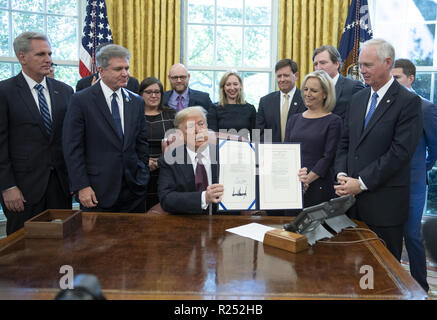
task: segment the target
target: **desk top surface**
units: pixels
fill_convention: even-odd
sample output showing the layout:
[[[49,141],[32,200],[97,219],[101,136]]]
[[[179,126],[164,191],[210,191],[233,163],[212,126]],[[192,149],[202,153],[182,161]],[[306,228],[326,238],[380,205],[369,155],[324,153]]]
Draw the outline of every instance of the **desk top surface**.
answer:
[[[75,275],[84,273],[97,275],[106,298],[125,299],[351,299],[425,299],[427,295],[378,240],[374,240],[351,244],[336,244],[318,243],[307,250],[296,254],[272,247],[225,231],[229,228],[255,222],[279,228],[290,219],[283,217],[212,216],[191,216],[82,213],[82,226],[72,235],[61,240],[24,238],[23,229],[0,242],[0,298],[52,299],[60,289],[61,266],[68,265],[72,267]],[[373,237],[369,231],[344,231],[330,241],[360,240]],[[373,271],[373,289],[361,289],[362,284],[371,276],[368,265]]]

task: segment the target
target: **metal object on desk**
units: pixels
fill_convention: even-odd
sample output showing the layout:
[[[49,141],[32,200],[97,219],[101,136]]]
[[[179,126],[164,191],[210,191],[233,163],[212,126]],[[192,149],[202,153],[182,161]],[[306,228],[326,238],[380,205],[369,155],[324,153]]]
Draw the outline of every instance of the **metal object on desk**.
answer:
[[[334,236],[322,225],[325,223],[337,233],[341,232],[344,228],[357,226],[354,222],[347,217],[345,213],[355,202],[355,198],[350,195],[332,199],[331,200],[311,207],[305,208],[294,220],[289,223],[284,225],[284,230],[298,233],[306,236],[310,245],[314,245],[319,240],[326,238],[331,238]]]

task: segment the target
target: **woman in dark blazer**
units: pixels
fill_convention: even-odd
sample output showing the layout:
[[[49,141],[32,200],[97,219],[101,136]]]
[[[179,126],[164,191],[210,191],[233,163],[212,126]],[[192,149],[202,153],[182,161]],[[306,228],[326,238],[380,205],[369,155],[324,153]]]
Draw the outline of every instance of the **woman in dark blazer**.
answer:
[[[237,134],[247,139],[249,139],[252,132],[256,125],[256,110],[253,105],[245,102],[244,97],[242,80],[238,73],[233,71],[228,71],[222,78],[219,85],[220,96],[220,100],[217,104],[218,107],[210,108],[208,116],[209,122],[209,128],[215,131],[227,130],[233,130],[232,134]],[[213,118],[213,122],[209,120]]]
[[[302,113],[293,115],[287,122],[285,138],[284,142],[299,142],[301,145],[301,153],[302,167],[299,173],[299,179],[303,183],[305,192],[304,197],[304,207],[312,206],[331,199],[335,197],[335,192],[333,186],[335,178],[333,171],[333,167],[337,146],[341,137],[342,125],[342,118],[331,112],[335,106],[336,99],[334,86],[328,74],[324,71],[316,71],[307,75],[304,80],[302,86],[302,96],[307,110]]]
[[[158,163],[158,159],[162,152],[161,145],[161,141],[165,136],[165,132],[173,128],[173,123],[175,115],[175,110],[167,106],[163,106],[162,102],[163,92],[164,94],[162,83],[156,77],[148,77],[141,82],[139,89],[139,93],[143,98],[145,102],[145,115],[147,130],[147,136],[149,144],[149,152],[150,156],[149,161],[150,174],[151,176],[148,185],[146,204],[146,212],[152,207],[159,202],[157,191],[157,185],[159,173]]]

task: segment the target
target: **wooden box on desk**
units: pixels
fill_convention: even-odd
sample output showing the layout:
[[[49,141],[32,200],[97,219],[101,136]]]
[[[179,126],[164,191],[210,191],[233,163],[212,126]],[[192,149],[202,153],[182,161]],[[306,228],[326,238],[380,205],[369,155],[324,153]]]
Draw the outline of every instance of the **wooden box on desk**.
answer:
[[[61,239],[69,235],[81,226],[81,211],[75,210],[50,209],[44,211],[31,219],[24,223],[24,233],[26,238],[50,238]]]
[[[283,230],[278,229],[274,229],[267,232],[264,236],[263,244],[286,250],[293,253],[297,253],[307,249],[308,247],[308,243],[307,238],[303,235]]]

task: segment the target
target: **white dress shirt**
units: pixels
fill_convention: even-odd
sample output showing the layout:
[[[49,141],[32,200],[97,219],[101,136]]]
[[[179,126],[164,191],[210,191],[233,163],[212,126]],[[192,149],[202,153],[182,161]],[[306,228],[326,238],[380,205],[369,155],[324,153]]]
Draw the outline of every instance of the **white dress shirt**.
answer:
[[[101,79],[99,82],[100,84],[105,98],[110,112],[112,115],[112,110],[111,105],[113,97],[111,96],[113,95],[114,91],[107,86]],[[123,133],[124,133],[124,105],[123,96],[121,91],[121,87],[115,92],[117,95],[117,103],[119,108],[119,112],[121,120],[121,124]]]
[[[31,78],[22,71],[22,73],[30,89],[39,111],[40,111],[39,101],[38,97],[38,93],[39,91],[35,88],[34,88],[37,83],[38,85],[38,82],[37,82]],[[52,109],[50,96],[47,85],[46,78],[45,76],[44,78],[40,84],[43,86],[43,93],[47,103],[51,119],[53,119],[52,114]]]
[[[212,183],[212,176],[211,165],[210,152],[209,145],[208,145],[199,153],[203,156],[202,158],[202,162],[205,168],[207,174],[208,184],[209,185],[213,184]],[[196,152],[187,147],[187,152],[193,166],[194,174],[195,176],[197,165],[198,159],[196,159]],[[201,197],[201,206],[203,210],[207,209],[208,208],[208,204],[206,202],[206,191],[203,191]]]
[[[290,111],[290,106],[293,99],[294,95],[296,91],[296,86],[294,86],[292,90],[291,90],[287,93],[280,91],[281,96],[280,103],[280,110],[282,114],[283,103],[284,105],[285,99],[285,95],[289,94],[289,105],[288,107]]]

